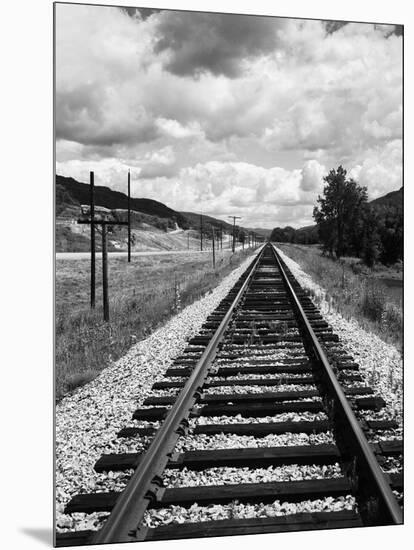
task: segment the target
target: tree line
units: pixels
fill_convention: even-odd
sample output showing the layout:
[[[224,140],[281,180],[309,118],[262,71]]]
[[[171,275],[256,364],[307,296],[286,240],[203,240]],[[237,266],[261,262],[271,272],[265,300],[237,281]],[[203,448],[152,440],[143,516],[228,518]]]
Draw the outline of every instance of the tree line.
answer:
[[[403,258],[403,218],[402,205],[384,204],[377,205],[368,203],[367,188],[359,185],[353,178],[347,178],[347,171],[340,165],[337,170],[331,170],[324,179],[325,185],[322,196],[318,197],[313,216],[317,225],[319,240],[323,247],[323,251],[331,256],[338,258],[342,256],[355,256],[361,258],[367,266],[371,266],[377,261],[386,264],[391,264]]]
[[[319,239],[317,226],[310,226],[298,229],[296,229],[290,226],[284,227],[277,227],[273,229],[269,239],[272,241],[301,244],[316,244],[320,242]]]

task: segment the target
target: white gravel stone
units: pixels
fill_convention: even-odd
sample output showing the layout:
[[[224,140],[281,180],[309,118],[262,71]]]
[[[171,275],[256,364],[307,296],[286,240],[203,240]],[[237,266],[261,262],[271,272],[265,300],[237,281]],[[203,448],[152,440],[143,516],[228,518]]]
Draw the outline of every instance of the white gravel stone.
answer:
[[[255,379],[266,380],[285,379],[287,375],[290,378],[302,378],[305,376],[310,376],[307,374],[294,374],[296,373],[290,374],[273,373],[265,374],[245,374],[241,373],[241,374],[225,377],[217,376],[209,380],[222,381],[250,380]]]
[[[92,492],[102,486],[102,475],[95,472],[93,468],[95,462],[103,454],[122,448],[122,443],[117,441],[117,432],[127,425],[131,425],[132,413],[147,397],[154,382],[161,380],[166,369],[171,366],[173,359],[185,349],[188,339],[197,334],[206,318],[219,304],[228,293],[251,261],[251,256],[222,281],[216,289],[182,311],[149,337],[133,346],[126,355],[107,368],[93,381],[78,389],[70,396],[63,399],[56,407],[56,502],[57,530],[78,529],[85,529],[84,521],[75,521],[70,516],[63,514],[63,508],[74,494],[87,491]],[[143,449],[143,443],[135,439],[135,451]],[[87,522],[93,524],[98,516],[92,515],[93,519]]]
[[[311,445],[326,444],[333,444],[334,440],[330,431],[325,433],[312,434],[300,433],[286,433],[278,435],[274,434],[259,438],[252,436],[243,436],[235,434],[217,434],[211,435],[201,434],[184,436],[179,439],[175,448],[176,452],[182,452],[192,450],[207,450],[241,448],[257,448],[281,446]]]
[[[169,469],[165,470],[163,477],[163,483],[165,487],[173,488],[182,487],[193,487],[211,485],[224,485],[246,483],[258,483],[307,480],[313,479],[334,478],[342,477],[343,474],[338,463],[331,465],[303,465],[293,464],[281,466],[271,466],[267,468],[250,469],[246,467],[242,468],[228,467],[223,467],[211,468],[199,471],[189,470],[185,467],[183,470]]]
[[[59,526],[56,530],[61,533],[69,531],[75,531],[90,530],[95,531],[99,529],[109,515],[109,512],[98,512],[90,514],[80,513],[75,513],[71,515],[60,515],[59,520]]]
[[[206,416],[202,416],[190,419],[190,426],[193,427],[200,425],[217,424],[228,424],[251,423],[290,422],[312,421],[328,420],[326,413],[322,412],[316,413],[312,413],[304,411],[299,413],[291,412],[278,414],[273,416],[255,417],[243,417],[242,415],[230,416],[214,416],[210,417]]]
[[[275,393],[279,392],[316,390],[316,386],[309,384],[305,385],[283,384],[278,385],[260,386],[254,385],[244,386],[246,385],[238,386],[214,386],[205,390],[206,395],[214,394],[229,395],[230,398],[232,394],[258,394],[266,392],[270,392]]]

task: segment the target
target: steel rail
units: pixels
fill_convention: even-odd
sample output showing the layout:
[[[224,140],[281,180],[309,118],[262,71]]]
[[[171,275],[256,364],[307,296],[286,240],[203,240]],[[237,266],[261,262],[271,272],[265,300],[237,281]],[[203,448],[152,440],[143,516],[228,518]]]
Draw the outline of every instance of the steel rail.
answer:
[[[208,373],[208,369],[216,354],[217,348],[232,318],[234,310],[239,303],[253,275],[265,248],[263,247],[248,267],[249,272],[247,277],[195,367],[186,383],[153,439],[148,449],[144,454],[128,484],[119,497],[110,515],[104,525],[93,537],[90,544],[115,543],[141,540],[139,525],[151,500],[156,497],[157,492],[161,487],[159,476],[166,466],[178,438],[185,429],[187,416]]]
[[[357,493],[361,495],[360,510],[361,515],[366,523],[372,525],[403,524],[403,516],[402,511],[385,477],[350,405],[336,377],[331,365],[314,332],[286,274],[274,245],[271,246],[286,287],[291,297],[304,333],[311,346],[315,358],[321,367],[325,384],[333,401],[335,409],[335,417],[340,424],[342,433],[346,434],[347,442],[351,442],[351,449],[347,449],[348,454],[350,450],[356,458],[355,471],[357,473],[356,488]]]

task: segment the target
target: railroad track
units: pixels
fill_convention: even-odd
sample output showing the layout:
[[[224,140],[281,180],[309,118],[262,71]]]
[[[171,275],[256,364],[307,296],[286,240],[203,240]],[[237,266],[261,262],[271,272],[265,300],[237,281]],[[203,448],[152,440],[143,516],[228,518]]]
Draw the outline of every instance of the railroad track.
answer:
[[[123,492],[78,494],[67,504],[66,513],[111,512],[100,530],[61,533],[57,537],[57,546],[184,538],[402,523],[402,509],[395,496],[402,491],[402,474],[383,474],[381,466],[393,457],[402,455],[402,440],[368,442],[375,436],[396,428],[396,422],[372,418],[386,403],[369,387],[364,385],[353,358],[342,350],[338,338],[279,257],[271,244],[263,247],[229,294],[207,319],[198,335],[190,340],[184,352],[165,373],[165,379],[152,385],[155,395],[146,399],[143,406],[134,412],[135,425],[121,430],[118,436],[129,441],[135,438],[150,438],[146,452],[103,455],[94,466],[97,472],[135,470]],[[150,528],[145,518],[153,511],[174,506],[183,507],[221,505],[232,503],[271,503],[277,500],[292,503],[327,499],[332,502],[339,497],[345,497],[355,505],[324,510],[243,517],[195,522],[172,523]],[[323,468],[339,464],[341,473],[334,476],[319,475],[284,481],[213,484],[198,486],[164,486],[164,472],[202,472],[214,468],[270,468],[289,466]],[[240,448],[225,448],[186,450],[180,443],[180,438],[195,437],[213,438],[243,436],[254,443]],[[305,444],[267,445],[270,437],[283,437],[287,434],[302,434],[310,439]],[[331,434],[326,441],[319,442],[318,435]]]

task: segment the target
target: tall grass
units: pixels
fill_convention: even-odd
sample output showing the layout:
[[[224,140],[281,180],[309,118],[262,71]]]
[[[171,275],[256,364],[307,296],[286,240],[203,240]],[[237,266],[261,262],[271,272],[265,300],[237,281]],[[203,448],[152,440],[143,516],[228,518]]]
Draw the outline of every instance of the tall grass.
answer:
[[[375,333],[384,340],[393,344],[401,351],[402,345],[402,308],[388,288],[373,277],[371,272],[362,269],[356,264],[347,260],[338,261],[322,256],[320,249],[315,246],[310,246],[283,244],[278,244],[279,248],[288,256],[298,263],[303,270],[318,284],[327,292],[324,298],[332,307],[348,319],[353,318],[357,320],[361,326]],[[313,294],[313,299],[317,302],[323,298]]]
[[[58,400],[79,386],[93,379],[107,366],[122,356],[133,344],[149,335],[180,309],[192,303],[213,288],[251,253],[247,251],[219,257],[215,271],[211,267],[211,260],[204,256],[187,258],[178,256],[146,258],[140,262],[127,266],[124,260],[111,260],[110,279],[110,323],[102,321],[102,307],[91,310],[88,304],[89,297],[88,292],[89,265],[87,261],[71,261],[57,265],[56,304],[56,331],[55,380],[56,396]],[[100,284],[97,288],[97,304],[100,303]],[[100,275],[100,265],[97,264],[97,282]]]

